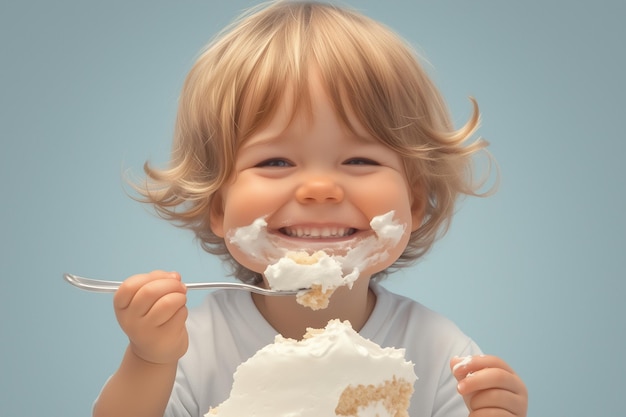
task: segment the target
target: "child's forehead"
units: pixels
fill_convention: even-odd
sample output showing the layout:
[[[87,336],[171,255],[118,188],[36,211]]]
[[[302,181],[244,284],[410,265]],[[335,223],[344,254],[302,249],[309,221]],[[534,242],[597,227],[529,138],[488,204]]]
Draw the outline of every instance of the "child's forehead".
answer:
[[[289,145],[304,139],[314,137],[308,134],[309,125],[293,123],[286,125],[274,125],[270,122],[266,127],[259,128],[258,130],[253,132],[246,138],[242,139],[239,145],[239,150],[244,149],[248,150],[255,149],[260,149],[264,147],[276,147],[284,145]],[[382,141],[368,134],[362,135],[345,126],[340,134],[336,136],[337,140],[345,140],[355,145],[363,145],[363,146],[384,144]]]
[[[360,120],[347,99],[329,94],[328,87],[324,82],[317,68],[312,67],[305,82],[298,84],[294,82],[288,82],[284,92],[271,111],[264,112],[264,117],[258,117],[253,128],[248,129],[246,135],[240,139],[240,146],[245,143],[249,146],[280,141],[289,135],[304,130],[308,130],[317,119],[332,117],[338,121],[344,134],[358,142],[367,143],[377,143],[381,141],[366,128],[364,122]],[[243,119],[250,119],[261,114],[257,106],[250,103],[246,106],[248,114],[242,114]],[[249,143],[251,138],[253,143]]]

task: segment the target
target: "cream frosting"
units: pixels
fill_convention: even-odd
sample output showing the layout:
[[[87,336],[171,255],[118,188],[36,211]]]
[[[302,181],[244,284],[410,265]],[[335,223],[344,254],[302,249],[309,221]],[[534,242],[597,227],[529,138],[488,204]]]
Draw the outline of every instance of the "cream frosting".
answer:
[[[271,288],[279,290],[289,290],[308,289],[314,286],[320,286],[324,292],[345,285],[351,288],[354,281],[358,278],[361,271],[371,264],[385,259],[389,255],[385,247],[395,245],[403,235],[406,225],[395,222],[394,217],[395,212],[393,210],[385,214],[374,217],[369,224],[375,234],[355,242],[353,247],[348,246],[342,249],[343,255],[333,253],[330,249],[319,251],[310,250],[306,248],[300,248],[298,253],[278,246],[266,231],[267,223],[264,218],[256,219],[251,225],[239,228],[229,235],[230,242],[236,245],[243,251],[257,259],[267,260],[269,264],[264,273]],[[316,258],[318,262],[309,262],[303,263],[297,257],[303,257],[300,253]]]
[[[340,397],[347,387],[361,385],[379,385],[394,379],[406,382],[412,386],[416,379],[413,362],[405,361],[405,349],[383,348],[355,332],[348,321],[331,320],[324,330],[310,330],[305,339],[298,341],[277,335],[274,343],[266,346],[237,368],[229,398],[205,416],[232,417],[250,416],[263,417],[289,416],[308,417],[334,416]],[[391,416],[380,400],[359,408],[358,417],[375,416]]]
[[[264,273],[272,289],[281,290],[295,290],[305,288],[309,288],[315,285],[319,285],[323,292],[341,285],[351,285],[358,277],[358,269],[356,268],[350,273],[344,275],[342,264],[336,257],[330,256],[321,250],[311,255],[294,252],[289,252],[275,263],[268,266]],[[308,257],[314,260],[314,262],[308,263],[302,263],[298,256]]]

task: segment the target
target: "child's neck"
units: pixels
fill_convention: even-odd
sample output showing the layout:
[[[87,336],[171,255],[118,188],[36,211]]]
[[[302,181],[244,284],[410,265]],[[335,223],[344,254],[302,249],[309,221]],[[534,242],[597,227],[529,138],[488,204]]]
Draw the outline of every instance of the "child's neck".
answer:
[[[369,279],[362,277],[354,283],[352,290],[345,287],[338,288],[331,297],[329,305],[326,309],[314,310],[297,304],[294,297],[286,297],[260,296],[253,293],[253,300],[258,310],[273,328],[285,337],[300,340],[305,333],[307,328],[324,328],[330,319],[349,320],[353,328],[358,332],[365,324],[374,308],[376,297],[369,287]]]

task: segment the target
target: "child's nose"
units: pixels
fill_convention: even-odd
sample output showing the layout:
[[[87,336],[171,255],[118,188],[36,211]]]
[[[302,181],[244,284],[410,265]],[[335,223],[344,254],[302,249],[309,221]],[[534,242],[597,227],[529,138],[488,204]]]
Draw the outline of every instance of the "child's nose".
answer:
[[[331,177],[315,177],[307,180],[300,185],[296,191],[296,198],[301,204],[322,203],[338,203],[342,201],[344,197],[344,189],[335,182]]]

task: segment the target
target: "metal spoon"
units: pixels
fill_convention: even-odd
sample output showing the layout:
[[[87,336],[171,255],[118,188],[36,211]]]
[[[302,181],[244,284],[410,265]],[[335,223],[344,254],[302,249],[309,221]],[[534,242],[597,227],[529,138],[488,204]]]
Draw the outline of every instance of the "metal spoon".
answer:
[[[206,282],[202,283],[186,283],[187,289],[232,289],[243,290],[263,295],[282,296],[297,294],[300,290],[289,291],[285,290],[275,290],[262,288],[257,286],[243,283],[231,282]],[[65,280],[74,286],[83,290],[94,292],[107,293],[111,293],[116,291],[122,283],[118,281],[110,281],[87,278],[72,274],[66,273],[63,276]]]

